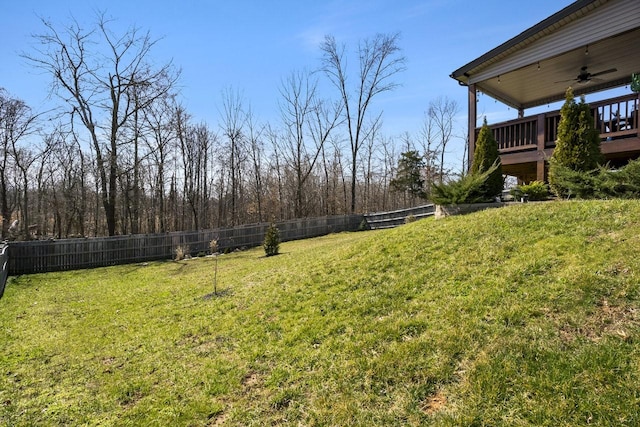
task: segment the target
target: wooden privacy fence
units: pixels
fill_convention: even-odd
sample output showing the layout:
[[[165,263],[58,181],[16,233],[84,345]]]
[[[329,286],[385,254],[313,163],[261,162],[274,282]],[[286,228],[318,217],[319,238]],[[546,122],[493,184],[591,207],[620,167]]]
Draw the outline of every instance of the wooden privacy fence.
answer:
[[[428,204],[416,207],[392,211],[369,214],[365,214],[364,216],[370,228],[375,229],[392,228],[403,224],[406,222],[406,218],[411,216],[416,219],[420,219],[429,216],[433,216],[435,212],[435,206],[432,204]]]
[[[173,258],[177,247],[188,247],[188,252],[192,255],[210,252],[210,240],[217,239],[219,251],[260,246],[263,242],[265,233],[270,223],[261,223],[230,228],[170,233],[56,240],[17,242],[9,243],[8,271],[12,275],[90,268]],[[315,237],[337,232],[358,230],[363,220],[363,215],[346,215],[299,219],[276,223],[282,241],[288,241]]]

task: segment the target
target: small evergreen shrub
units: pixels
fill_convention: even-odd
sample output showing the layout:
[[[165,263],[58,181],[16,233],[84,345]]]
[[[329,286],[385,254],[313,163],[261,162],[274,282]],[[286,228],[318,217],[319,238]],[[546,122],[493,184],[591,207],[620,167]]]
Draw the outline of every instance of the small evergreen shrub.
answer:
[[[561,164],[556,160],[552,158],[550,161],[550,176],[549,178],[551,191],[558,197],[566,199],[571,198],[589,199],[594,198],[598,185],[599,177],[598,169],[588,170],[589,171],[576,170]]]
[[[263,246],[266,256],[273,256],[279,254],[280,238],[279,231],[275,224],[271,224],[267,229],[265,235]]]
[[[406,217],[405,218],[405,224],[408,224],[416,221],[417,220],[415,216],[412,214],[411,214]]]
[[[431,199],[433,203],[441,205],[462,204],[468,204],[495,201],[494,196],[488,196],[486,189],[486,183],[490,175],[494,173],[499,167],[499,163],[495,162],[490,168],[480,173],[470,173],[460,178],[459,180],[444,184],[433,184]]]
[[[591,199],[595,198],[600,199],[622,198],[627,199],[640,198],[640,159],[631,161],[625,166],[617,170],[613,170],[605,166],[601,166],[591,171],[575,171],[560,165],[554,165],[555,175],[553,190],[559,197],[570,198]]]
[[[523,197],[525,197],[529,200],[534,201],[538,201],[547,200],[549,196],[549,190],[548,186],[545,182],[539,181],[533,181],[528,184],[519,185],[513,188],[510,192],[518,201]]]
[[[640,159],[631,161],[625,166],[617,170],[612,170],[603,167],[600,171],[601,178],[598,183],[595,193],[597,198],[623,198],[627,199],[636,198],[640,198]]]
[[[360,223],[358,227],[358,231],[365,231],[370,230],[370,227],[366,219],[363,219]]]
[[[608,168],[603,166],[591,174],[591,183],[593,186],[590,197],[580,197],[583,198],[610,199],[615,198],[633,198],[638,197],[633,195],[632,185],[627,184],[625,174],[625,168],[618,170],[611,170]]]

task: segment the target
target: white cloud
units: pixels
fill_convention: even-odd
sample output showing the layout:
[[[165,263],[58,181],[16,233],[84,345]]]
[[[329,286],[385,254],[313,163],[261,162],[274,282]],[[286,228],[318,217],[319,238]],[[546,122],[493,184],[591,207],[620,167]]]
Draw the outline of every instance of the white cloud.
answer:
[[[327,27],[319,26],[315,26],[307,29],[300,33],[299,33],[294,37],[299,40],[304,50],[311,51],[318,51],[319,46],[323,42],[326,35],[331,33],[331,30]]]

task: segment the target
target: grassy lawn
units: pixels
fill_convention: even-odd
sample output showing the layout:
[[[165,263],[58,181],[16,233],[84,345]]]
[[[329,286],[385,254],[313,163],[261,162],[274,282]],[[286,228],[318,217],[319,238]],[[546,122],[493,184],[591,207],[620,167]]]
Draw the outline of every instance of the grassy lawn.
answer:
[[[428,218],[393,230],[342,234],[282,244],[280,256],[265,258],[261,248],[219,257],[218,296],[207,297],[213,290],[214,258],[155,263],[11,278],[0,304],[0,419],[3,425],[203,425],[258,426],[269,425],[370,426],[374,425],[513,426],[640,425],[640,201],[596,201],[526,204],[437,221]]]

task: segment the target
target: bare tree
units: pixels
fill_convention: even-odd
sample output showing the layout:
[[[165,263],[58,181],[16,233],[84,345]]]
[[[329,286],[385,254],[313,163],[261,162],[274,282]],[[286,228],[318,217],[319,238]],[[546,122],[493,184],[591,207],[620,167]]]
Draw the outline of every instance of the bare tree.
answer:
[[[348,211],[348,188],[343,159],[343,150],[341,146],[341,141],[337,139],[332,139],[331,141],[333,150],[330,162],[331,174],[331,184],[333,196],[331,214],[346,214]],[[338,196],[341,191],[340,198]]]
[[[200,208],[202,221],[201,222],[201,228],[208,228],[210,225],[210,195],[211,190],[210,183],[210,164],[212,161],[212,153],[218,141],[217,134],[213,132],[205,122],[201,122],[196,128],[196,135],[198,143],[198,147],[200,152],[200,166],[201,170],[198,176],[199,187],[201,188],[201,204]]]
[[[130,148],[132,161],[130,167],[131,181],[125,190],[125,194],[126,206],[131,227],[131,233],[136,234],[140,233],[143,183],[141,182],[143,173],[142,166],[144,159],[149,153],[144,153],[142,143],[146,129],[144,117],[145,116],[144,109],[149,109],[157,100],[165,97],[157,97],[152,101],[148,103],[143,110],[141,102],[148,99],[146,92],[151,87],[146,84],[140,84],[132,87],[131,89],[134,106],[131,119],[127,125],[130,135],[131,141]]]
[[[22,191],[20,203],[21,207],[22,234],[23,234],[25,240],[29,240],[31,236],[30,228],[32,224],[31,224],[29,200],[30,186],[29,171],[37,159],[37,155],[36,150],[25,147],[19,147],[14,145],[13,150],[13,155],[15,164],[20,174],[20,187]]]
[[[28,204],[29,186],[28,171],[36,159],[35,152],[21,143],[24,139],[36,131],[35,125],[38,116],[21,100],[8,96],[4,90],[0,88],[0,148],[2,156],[0,163],[0,206],[2,217],[2,237],[6,239],[13,209],[9,194],[10,166],[15,166],[20,177],[13,177],[17,185],[19,181],[22,191],[22,201],[21,218],[24,237],[29,239],[29,208]]]
[[[86,171],[87,163],[76,134],[72,132],[63,131],[62,127],[58,127],[44,137],[50,154],[47,170],[47,176],[49,180],[51,197],[50,206],[53,213],[53,234],[59,238],[76,235],[85,236],[85,224],[88,201],[87,191],[88,191],[87,175]]]
[[[294,217],[302,217],[308,215],[310,211],[307,201],[313,199],[305,187],[315,168],[325,143],[336,126],[340,115],[340,107],[327,104],[317,98],[317,81],[311,79],[310,74],[303,72],[293,72],[283,83],[280,91],[282,98],[280,105],[281,115],[285,130],[282,150],[288,165],[292,169],[294,177]]]
[[[167,232],[165,190],[167,165],[168,167],[171,152],[172,144],[174,144],[177,136],[175,130],[177,109],[172,96],[166,96],[157,99],[145,112],[145,121],[149,131],[145,141],[151,157],[153,160],[152,165],[155,171],[152,184],[154,191],[154,198],[156,207],[152,224],[151,231],[157,230],[161,232]]]
[[[381,120],[376,124],[371,126],[371,130],[365,140],[365,158],[363,164],[364,195],[364,204],[363,202],[364,212],[370,212],[372,208],[371,203],[371,190],[373,178],[373,165],[374,155],[376,151],[376,146],[380,137],[379,132],[382,125]]]
[[[38,161],[36,175],[36,207],[35,211],[37,218],[38,233],[45,236],[47,232],[47,217],[48,210],[45,205],[48,192],[47,178],[48,167],[53,148],[56,140],[56,136],[59,132],[60,127],[56,126],[50,134],[45,134],[43,140],[44,148],[38,157]]]
[[[40,46],[35,53],[22,55],[29,61],[52,75],[53,79],[52,90],[70,106],[71,120],[79,120],[86,129],[93,147],[100,184],[101,197],[106,219],[108,235],[116,234],[116,216],[118,164],[122,132],[139,111],[145,109],[158,98],[164,96],[173,86],[179,74],[173,70],[171,62],[155,69],[150,60],[151,52],[156,43],[148,33],[143,33],[137,28],[132,28],[121,35],[114,34],[109,27],[111,23],[104,14],[100,14],[94,27],[86,31],[75,21],[60,31],[50,22],[42,20],[46,32],[35,37]]]
[[[315,147],[319,147],[319,153],[322,159],[324,173],[325,193],[325,203],[328,199],[326,193],[328,190],[328,181],[326,155],[326,150],[327,142],[338,136],[335,131],[339,125],[340,127],[343,107],[341,102],[337,102],[331,103],[327,101],[316,100],[310,124],[310,130],[311,136],[314,141]],[[319,213],[326,212],[326,208],[320,211]]]
[[[396,207],[390,200],[390,182],[395,173],[396,163],[396,146],[393,140],[388,138],[382,138],[381,144],[383,155],[382,161],[383,165],[382,180],[381,184],[382,188],[382,203],[380,206],[381,210],[386,210]]]
[[[192,228],[197,229],[199,224],[197,207],[198,201],[198,196],[196,183],[197,165],[197,148],[195,139],[189,122],[190,116],[182,106],[176,106],[176,122],[175,122],[177,138],[179,142],[180,156],[183,175],[182,179],[183,189],[182,193],[186,203],[190,206],[192,222]]]
[[[230,225],[237,225],[240,223],[239,212],[239,208],[242,186],[243,167],[246,156],[244,128],[247,120],[247,115],[243,108],[243,102],[239,92],[227,88],[222,95],[222,134],[226,138],[227,146],[227,154],[228,167],[227,171],[230,179],[230,190],[231,218]]]
[[[461,175],[465,175],[471,167],[468,164],[469,140],[468,131],[465,126],[463,133],[457,137],[463,140],[463,151],[461,169]]]
[[[270,126],[267,126],[266,135],[273,153],[270,157],[269,172],[268,176],[272,176],[275,182],[274,184],[276,188],[275,195],[271,197],[273,209],[271,209],[274,217],[276,216],[282,219],[286,219],[285,210],[284,183],[284,173],[282,163],[282,155],[280,152],[280,140],[281,136],[276,129]]]
[[[308,74],[301,72],[292,72],[290,76],[283,82],[280,91],[281,97],[280,108],[281,116],[284,126],[284,137],[282,143],[281,151],[288,165],[294,176],[294,217],[301,217],[306,215],[303,198],[304,193],[303,186],[312,170],[321,149],[310,149],[308,141],[308,124],[314,105],[317,87],[317,82],[310,79]]]
[[[344,46],[338,46],[333,36],[326,36],[320,47],[323,53],[322,64],[322,69],[334,86],[338,89],[341,100],[344,106],[344,112],[351,152],[351,201],[350,212],[355,212],[356,204],[357,161],[361,146],[370,130],[366,128],[365,121],[373,98],[380,93],[392,90],[398,86],[391,78],[405,69],[405,59],[401,54],[398,45],[399,33],[389,35],[379,34],[372,39],[361,42],[358,47],[359,71],[356,82],[353,88],[349,86]]]
[[[435,100],[430,102],[427,114],[429,123],[428,126],[428,141],[433,134],[437,140],[437,149],[440,155],[439,174],[439,182],[442,183],[445,175],[444,166],[444,159],[446,152],[446,148],[452,137],[454,123],[454,119],[459,109],[457,102],[446,97],[439,97]]]
[[[425,164],[425,190],[428,196],[431,192],[432,184],[435,183],[440,175],[440,168],[439,163],[440,155],[438,149],[439,141],[437,140],[437,136],[435,128],[435,120],[430,116],[428,112],[425,112],[423,122],[419,132],[419,138],[421,143]]]
[[[256,212],[258,221],[263,223],[263,207],[264,189],[263,168],[264,148],[263,135],[266,126],[258,124],[250,108],[247,115],[247,137],[249,156],[251,163],[251,179],[253,186],[253,196],[252,198],[255,202],[255,207],[251,207],[251,211]]]

